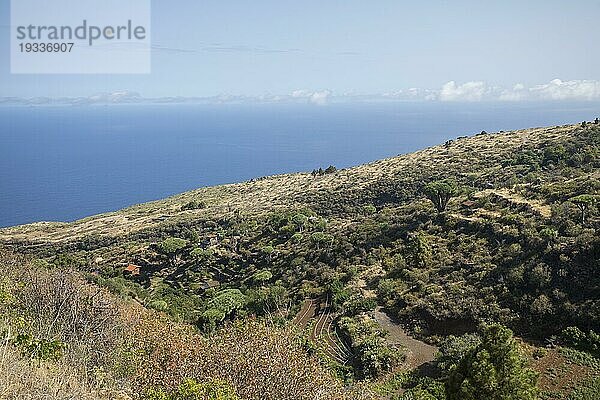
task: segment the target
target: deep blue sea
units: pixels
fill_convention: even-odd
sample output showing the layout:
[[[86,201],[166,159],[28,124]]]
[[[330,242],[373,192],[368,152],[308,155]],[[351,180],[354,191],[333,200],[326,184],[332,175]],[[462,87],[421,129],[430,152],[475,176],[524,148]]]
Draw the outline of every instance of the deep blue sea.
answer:
[[[114,105],[110,106],[0,107],[0,227],[39,221],[68,221],[164,197],[203,186],[242,181],[255,177],[289,172],[306,171],[332,164],[342,168],[427,147],[459,136],[476,133],[579,122],[600,115],[600,105],[589,103],[544,103],[464,104],[432,103],[383,103],[326,105]]]

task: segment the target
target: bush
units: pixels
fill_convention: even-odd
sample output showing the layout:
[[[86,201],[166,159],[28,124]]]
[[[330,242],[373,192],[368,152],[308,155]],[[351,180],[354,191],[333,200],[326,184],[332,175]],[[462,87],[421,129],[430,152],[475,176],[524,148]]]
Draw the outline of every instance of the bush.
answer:
[[[467,334],[460,336],[456,336],[450,335],[439,344],[439,354],[437,358],[439,367],[449,372],[453,367],[457,366],[464,357],[481,344],[481,338],[476,334]]]
[[[465,355],[456,366],[452,367],[446,386],[446,392],[449,400],[478,400],[482,399],[491,400],[534,400],[537,396],[536,382],[537,378],[536,373],[527,368],[527,360],[522,356],[510,330],[500,325],[490,325],[483,328],[481,335],[481,343]]]
[[[179,385],[175,391],[168,393],[162,389],[150,389],[145,396],[147,400],[238,400],[239,398],[236,394],[234,389],[225,381],[215,380],[204,383],[199,383],[192,379],[187,379]]]
[[[600,355],[600,335],[595,332],[596,331],[590,330],[587,334],[580,330],[579,328],[571,326],[564,329],[561,334],[561,339],[565,345],[573,348],[591,353],[596,356]]]
[[[182,206],[181,209],[182,211],[189,210],[203,209],[206,208],[206,203],[202,201],[196,200],[192,200]]]
[[[345,317],[339,320],[339,326],[344,334],[349,337],[354,356],[354,362],[355,372],[358,377],[362,379],[370,379],[379,377],[384,373],[392,370],[402,359],[402,354],[396,349],[388,347],[385,341],[383,333],[376,329],[376,324],[363,316],[352,317]]]

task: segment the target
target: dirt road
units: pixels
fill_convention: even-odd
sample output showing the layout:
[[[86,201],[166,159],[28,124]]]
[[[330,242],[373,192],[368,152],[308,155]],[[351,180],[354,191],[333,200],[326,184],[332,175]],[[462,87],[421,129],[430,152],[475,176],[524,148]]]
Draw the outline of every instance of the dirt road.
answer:
[[[413,338],[407,334],[403,328],[392,320],[388,315],[379,308],[373,312],[373,316],[380,326],[388,332],[386,339],[389,344],[402,346],[407,349],[405,365],[408,369],[413,369],[434,360],[438,349],[435,347]]]

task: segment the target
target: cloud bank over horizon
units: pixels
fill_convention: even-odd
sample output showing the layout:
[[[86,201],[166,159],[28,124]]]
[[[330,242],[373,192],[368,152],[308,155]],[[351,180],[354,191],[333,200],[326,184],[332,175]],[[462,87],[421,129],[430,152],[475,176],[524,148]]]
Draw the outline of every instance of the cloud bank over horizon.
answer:
[[[137,92],[125,90],[80,97],[35,97],[31,98],[19,97],[0,97],[0,105],[78,105],[111,104],[240,104],[263,103],[292,103],[322,106],[332,103],[403,101],[454,102],[514,102],[537,101],[600,101],[600,81],[592,80],[576,80],[564,81],[560,79],[555,79],[550,82],[529,87],[518,83],[509,88],[489,85],[482,81],[472,81],[460,83],[451,80],[438,89],[411,88],[375,94],[335,93],[327,89],[315,90],[296,90],[289,94],[281,95],[268,94],[257,96],[233,95],[229,94],[203,97],[144,97]]]

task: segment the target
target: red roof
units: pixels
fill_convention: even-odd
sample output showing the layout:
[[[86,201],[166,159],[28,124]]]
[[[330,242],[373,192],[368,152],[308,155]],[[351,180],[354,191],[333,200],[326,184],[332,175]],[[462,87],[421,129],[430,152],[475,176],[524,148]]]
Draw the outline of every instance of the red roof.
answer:
[[[128,272],[134,275],[138,275],[140,273],[140,269],[141,267],[136,265],[130,264],[123,270],[126,272]]]

